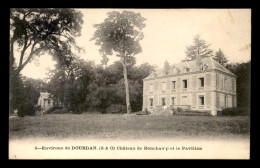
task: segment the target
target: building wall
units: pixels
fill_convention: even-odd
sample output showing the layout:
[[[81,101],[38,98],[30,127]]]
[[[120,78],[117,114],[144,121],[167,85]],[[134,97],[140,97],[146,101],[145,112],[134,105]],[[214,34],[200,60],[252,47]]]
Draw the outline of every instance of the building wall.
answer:
[[[204,71],[197,73],[189,73],[172,76],[167,76],[148,80],[144,80],[143,101],[143,111],[146,107],[148,109],[152,109],[152,108],[162,104],[162,98],[166,98],[166,106],[170,106],[172,103],[171,98],[175,98],[175,105],[183,105],[183,102],[185,102],[185,97],[187,97],[187,105],[190,105],[191,110],[204,111],[220,110],[224,108],[228,105],[228,107],[232,107],[236,106],[236,80],[233,76],[218,72],[218,71],[211,70],[209,71]],[[200,96],[204,96],[204,105],[200,105]],[[201,86],[199,78],[204,78],[204,87]],[[183,80],[187,80],[187,88],[183,88]],[[153,107],[150,107],[150,101],[151,97],[153,100]],[[175,81],[175,89],[173,83],[171,82]]]
[[[217,73],[216,74],[216,87],[217,97],[216,95],[217,101],[217,110],[221,110],[225,108],[234,107],[238,106],[237,105],[236,94],[236,78],[230,75],[228,75],[224,73],[219,72]]]
[[[49,108],[53,106],[53,101],[50,97],[49,99],[49,94],[45,92],[40,92],[40,97],[38,99],[38,105],[40,105],[42,110],[46,110],[45,111],[49,109]],[[49,100],[49,104],[48,102]]]

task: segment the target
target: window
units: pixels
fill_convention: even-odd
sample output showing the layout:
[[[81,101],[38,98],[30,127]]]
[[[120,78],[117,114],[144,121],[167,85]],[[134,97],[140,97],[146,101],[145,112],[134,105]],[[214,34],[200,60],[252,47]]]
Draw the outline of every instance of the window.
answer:
[[[162,82],[162,91],[165,92],[166,90],[166,82]]]
[[[48,99],[48,105],[50,105],[50,99]]]
[[[182,105],[188,105],[188,97],[186,96],[182,96]]]
[[[165,106],[166,104],[166,98],[162,98],[161,100],[162,102],[162,106]]]
[[[149,99],[150,103],[151,108],[153,105],[153,99],[151,98]]]
[[[153,84],[150,84],[149,87],[149,92],[153,92]]]
[[[171,99],[171,104],[174,105],[175,105],[175,98],[173,96]]]
[[[224,80],[223,89],[228,89],[226,88],[227,86],[227,78],[225,76]]]
[[[176,88],[176,81],[172,81],[172,89],[175,90]]]
[[[199,96],[199,105],[204,105],[204,96]]]
[[[204,87],[204,78],[199,78],[200,83],[200,87]]]
[[[183,88],[187,88],[187,80],[183,80]]]

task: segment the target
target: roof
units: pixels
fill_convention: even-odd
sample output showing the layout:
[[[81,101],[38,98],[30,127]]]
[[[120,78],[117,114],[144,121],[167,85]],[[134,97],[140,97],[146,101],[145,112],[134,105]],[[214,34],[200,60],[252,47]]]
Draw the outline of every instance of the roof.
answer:
[[[50,98],[49,97],[51,94],[47,92],[40,92],[40,97],[46,98]]]
[[[210,70],[218,70],[225,73],[235,76],[237,75],[235,75],[224,67],[211,57],[205,57],[207,58],[202,58],[200,64],[198,64],[196,60],[189,61],[185,61],[177,64],[170,65],[169,68],[168,75],[178,75],[185,74],[191,72],[196,72]],[[144,79],[149,79],[158,77],[162,77],[165,76],[164,69],[163,67],[155,72],[152,73],[147,77]]]

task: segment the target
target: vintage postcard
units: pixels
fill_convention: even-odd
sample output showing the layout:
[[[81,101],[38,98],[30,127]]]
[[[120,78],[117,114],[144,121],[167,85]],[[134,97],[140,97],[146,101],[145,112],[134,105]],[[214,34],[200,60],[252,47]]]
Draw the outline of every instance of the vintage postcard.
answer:
[[[250,106],[251,60],[251,9],[112,9],[64,8],[10,8],[10,56],[9,125],[9,159],[145,159],[250,159]]]

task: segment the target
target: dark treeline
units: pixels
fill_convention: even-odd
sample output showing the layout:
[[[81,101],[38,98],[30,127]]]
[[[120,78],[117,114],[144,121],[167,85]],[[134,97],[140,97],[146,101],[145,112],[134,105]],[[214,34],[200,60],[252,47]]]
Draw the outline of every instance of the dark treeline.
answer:
[[[226,68],[236,75],[237,75],[236,83],[237,87],[237,106],[240,107],[250,107],[251,97],[250,99],[251,93],[251,61],[247,61],[249,62],[238,64],[240,63],[233,64],[235,63],[230,63],[225,65]]]
[[[37,103],[40,91],[47,91],[53,95],[53,99],[55,103],[55,106],[62,105],[67,112],[78,113],[89,111],[95,111],[105,113],[108,111],[115,110],[126,112],[126,107],[125,88],[124,79],[122,71],[122,64],[119,62],[115,62],[108,66],[96,65],[92,62],[79,59],[75,59],[69,67],[56,65],[55,70],[50,71],[50,79],[48,83],[38,80],[27,78],[23,78],[23,81],[20,76],[18,82],[15,83],[17,90],[14,94],[15,98],[13,98],[12,109],[17,109],[25,114],[23,115],[34,115],[33,108]],[[133,112],[142,110],[142,102],[143,84],[142,80],[150,74],[156,67],[148,64],[147,62],[138,66],[136,65],[129,65],[128,70],[129,85],[131,106]],[[30,103],[26,103],[23,101],[26,96]],[[20,110],[26,106],[27,112]]]

